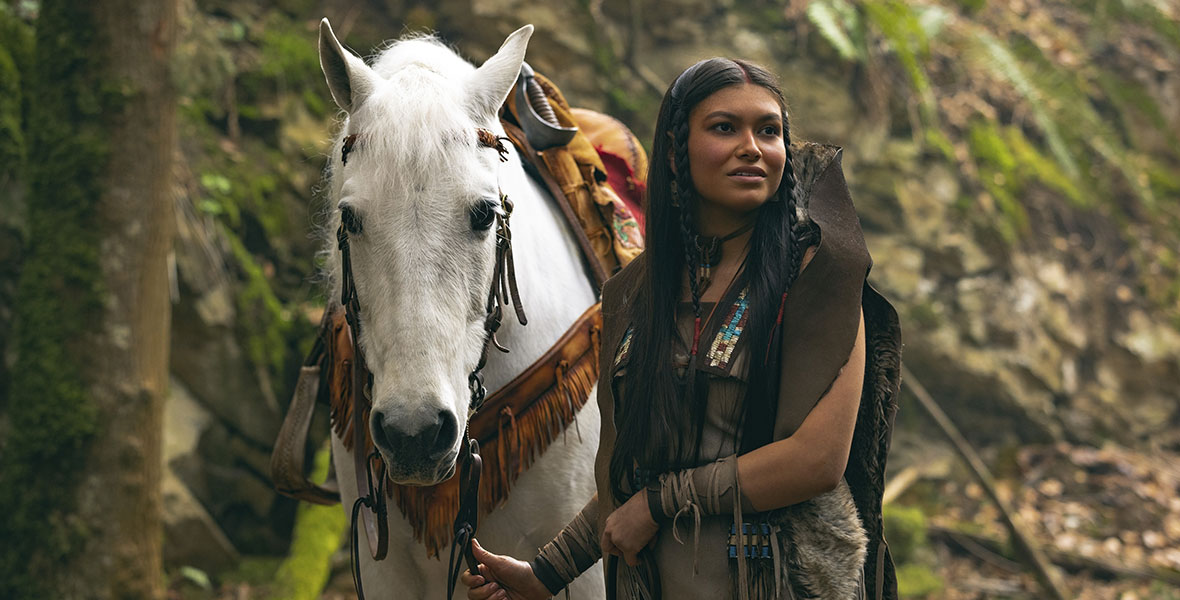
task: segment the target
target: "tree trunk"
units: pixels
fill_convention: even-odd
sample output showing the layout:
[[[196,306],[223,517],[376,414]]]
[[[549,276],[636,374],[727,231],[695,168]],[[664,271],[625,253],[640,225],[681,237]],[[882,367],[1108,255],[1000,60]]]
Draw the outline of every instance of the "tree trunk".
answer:
[[[25,92],[31,95],[29,127],[29,244],[18,287],[17,354],[0,470],[0,507],[11,520],[0,526],[0,597],[108,598],[151,599],[164,597],[160,484],[162,408],[168,390],[169,276],[167,267],[174,227],[170,189],[175,133],[175,99],[169,66],[176,28],[176,0],[44,0],[37,24],[34,82]]]

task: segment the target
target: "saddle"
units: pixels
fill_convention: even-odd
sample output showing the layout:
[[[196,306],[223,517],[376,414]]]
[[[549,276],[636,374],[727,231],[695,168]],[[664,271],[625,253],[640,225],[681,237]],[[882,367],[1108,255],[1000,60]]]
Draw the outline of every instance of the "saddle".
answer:
[[[598,286],[642,252],[643,240],[637,215],[642,213],[647,158],[636,137],[621,122],[600,113],[570,107],[557,87],[525,65],[500,114],[504,129],[522,157],[527,171],[550,191],[574,231],[588,268]],[[590,308],[545,355],[491,398],[470,422],[470,435],[485,448],[485,468],[489,474],[479,490],[481,512],[485,514],[505,500],[513,482],[572,420],[598,377],[597,360],[601,319],[598,304]],[[294,393],[271,456],[271,472],[274,488],[284,495],[318,504],[335,504],[341,499],[334,477],[320,486],[307,480],[305,473],[305,448],[315,403],[329,405],[334,429],[346,447],[370,454],[372,440],[354,440],[349,425],[354,410],[368,411],[368,406],[352,407],[350,388],[355,361],[343,309],[324,312],[315,345],[304,361]],[[451,540],[451,522],[458,508],[458,486],[454,479],[436,486],[413,488],[385,482],[387,490],[413,525],[416,539],[424,543],[432,557]]]

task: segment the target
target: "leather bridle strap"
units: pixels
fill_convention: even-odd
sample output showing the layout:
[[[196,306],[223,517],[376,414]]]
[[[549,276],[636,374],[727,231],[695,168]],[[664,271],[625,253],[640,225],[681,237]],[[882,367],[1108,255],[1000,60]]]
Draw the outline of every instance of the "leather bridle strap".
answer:
[[[478,491],[482,468],[482,459],[480,455],[478,442],[465,433],[465,441],[459,461],[462,465],[460,473],[460,488],[459,509],[456,517],[454,535],[448,564],[447,599],[452,599],[462,564],[458,561],[457,553],[461,553],[469,572],[478,574],[478,563],[475,559],[471,546],[471,542],[478,527]]]
[[[485,340],[479,361],[469,376],[470,397],[468,423],[483,404],[486,396],[482,373],[492,346],[503,352],[509,351],[494,338],[502,322],[504,302],[508,301],[512,303],[518,322],[523,326],[527,324],[516,281],[511,242],[510,218],[514,207],[511,200],[501,192],[502,212],[498,217],[495,264],[492,281],[485,307],[488,313],[485,323]],[[478,526],[479,483],[482,467],[478,441],[470,437],[470,426],[465,427],[460,462],[462,466],[459,484],[459,510],[456,516],[448,569],[447,600],[451,599],[459,576],[460,566],[456,555],[462,553],[469,571],[473,574],[478,573],[478,564],[470,547]]]

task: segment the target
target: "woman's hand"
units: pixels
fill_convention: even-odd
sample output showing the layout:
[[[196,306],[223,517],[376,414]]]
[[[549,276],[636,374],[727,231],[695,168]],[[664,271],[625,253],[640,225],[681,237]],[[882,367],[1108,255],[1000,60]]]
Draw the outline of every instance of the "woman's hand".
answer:
[[[639,565],[638,553],[652,541],[660,526],[652,519],[647,500],[647,489],[642,489],[607,517],[600,544],[603,553],[621,555],[629,566]]]
[[[472,545],[474,557],[479,563],[480,574],[474,575],[465,570],[460,577],[461,583],[469,588],[467,595],[469,600],[543,600],[551,597],[550,593],[534,574],[530,564],[507,556],[498,555],[487,552],[473,538]]]

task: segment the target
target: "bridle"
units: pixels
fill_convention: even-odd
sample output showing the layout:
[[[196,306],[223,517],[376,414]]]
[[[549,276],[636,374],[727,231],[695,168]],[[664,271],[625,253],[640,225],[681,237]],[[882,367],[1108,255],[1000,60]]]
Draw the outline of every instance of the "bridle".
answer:
[[[492,280],[485,303],[484,340],[480,358],[468,377],[470,400],[458,462],[460,466],[459,481],[460,495],[448,568],[448,600],[452,597],[462,564],[457,559],[460,552],[470,572],[478,573],[478,564],[470,547],[478,526],[478,493],[482,464],[478,442],[469,435],[470,419],[482,405],[487,395],[482,372],[493,346],[501,352],[509,352],[495,337],[502,323],[505,303],[512,303],[518,323],[528,325],[517,286],[511,240],[510,218],[513,208],[511,200],[501,191],[499,195],[503,211],[496,213],[496,247]],[[341,303],[345,310],[354,356],[351,387],[352,403],[353,454],[358,496],[351,509],[350,542],[352,573],[359,600],[364,600],[360,570],[358,521],[363,522],[373,560],[384,560],[388,550],[387,507],[385,489],[386,465],[382,463],[375,480],[372,465],[379,454],[376,448],[366,455],[364,449],[366,426],[362,400],[369,394],[372,376],[366,367],[359,345],[361,308],[352,271],[348,230],[342,222],[336,233],[341,260]],[[508,152],[502,139],[489,130],[480,128],[477,132],[479,146],[496,149],[502,162],[507,162]],[[352,134],[345,137],[342,149],[342,166],[346,164],[360,134]]]

